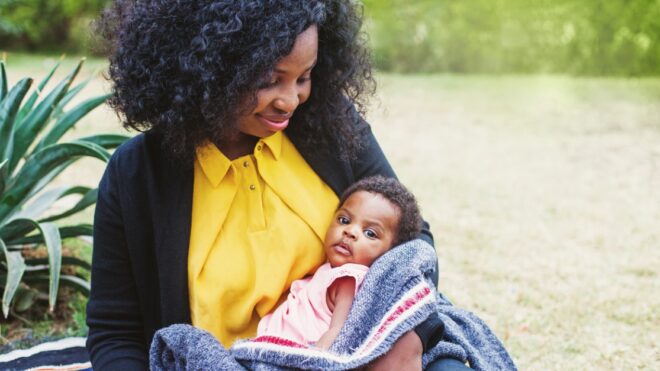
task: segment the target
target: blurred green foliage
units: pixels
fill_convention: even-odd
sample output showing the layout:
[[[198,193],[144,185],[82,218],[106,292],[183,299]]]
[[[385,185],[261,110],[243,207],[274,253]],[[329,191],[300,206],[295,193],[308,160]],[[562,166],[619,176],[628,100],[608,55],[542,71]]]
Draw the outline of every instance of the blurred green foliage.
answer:
[[[363,0],[368,32],[371,38],[377,65],[380,69],[399,72],[512,73],[566,73],[578,75],[660,75],[660,0]],[[88,23],[110,0],[0,0],[0,49],[86,51],[89,45]]]
[[[90,34],[88,28],[89,23],[109,0],[0,0],[0,49],[17,49],[31,51],[83,51],[87,46]]]
[[[377,63],[380,69],[401,72],[516,73],[565,73],[581,75],[660,75],[660,0],[394,0],[364,0],[368,29],[372,42]]]

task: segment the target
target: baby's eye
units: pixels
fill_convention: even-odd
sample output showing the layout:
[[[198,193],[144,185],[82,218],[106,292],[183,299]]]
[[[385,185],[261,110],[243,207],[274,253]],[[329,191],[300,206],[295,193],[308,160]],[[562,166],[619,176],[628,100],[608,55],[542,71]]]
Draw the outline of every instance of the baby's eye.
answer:
[[[364,232],[364,234],[367,238],[374,239],[378,237],[376,233],[376,232],[371,229],[366,229]]]
[[[350,222],[350,221],[347,217],[343,216],[339,216],[337,219],[337,220],[339,223],[340,224],[349,224]]]

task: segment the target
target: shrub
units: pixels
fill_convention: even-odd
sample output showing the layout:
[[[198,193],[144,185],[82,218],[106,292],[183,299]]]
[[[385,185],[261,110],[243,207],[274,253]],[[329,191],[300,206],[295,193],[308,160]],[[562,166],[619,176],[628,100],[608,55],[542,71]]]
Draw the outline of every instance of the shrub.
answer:
[[[90,270],[89,263],[80,259],[62,256],[62,238],[91,236],[92,228],[90,224],[67,225],[61,227],[62,220],[94,204],[98,190],[78,185],[64,186],[49,186],[54,178],[80,158],[91,157],[104,161],[109,159],[108,151],[122,143],[128,137],[120,135],[96,135],[67,142],[60,142],[62,136],[90,111],[105,102],[107,95],[90,98],[67,110],[65,106],[84,88],[87,82],[72,87],[72,83],[81,68],[83,61],[66,77],[47,93],[44,89],[59,64],[54,67],[24,103],[33,80],[29,78],[22,79],[9,90],[4,62],[0,61],[0,259],[0,286],[4,286],[1,307],[6,318],[13,300],[20,302],[23,307],[30,304],[36,295],[47,296],[38,289],[44,283],[48,283],[47,295],[50,309],[54,307],[60,283],[69,285],[85,294],[89,293],[89,283],[76,273],[76,269],[68,269],[69,274],[62,273],[63,264]],[[56,201],[71,195],[80,196],[79,202],[62,212],[54,213],[50,209]],[[35,248],[43,245],[47,248],[47,258],[39,258],[33,252]]]

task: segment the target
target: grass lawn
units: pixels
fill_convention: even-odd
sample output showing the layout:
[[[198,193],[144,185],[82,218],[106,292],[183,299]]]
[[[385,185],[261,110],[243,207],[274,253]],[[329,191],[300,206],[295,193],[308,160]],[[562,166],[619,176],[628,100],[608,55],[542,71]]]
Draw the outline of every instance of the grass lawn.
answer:
[[[375,107],[370,119],[383,146],[403,181],[414,189],[434,232],[441,265],[440,289],[459,306],[475,311],[493,327],[512,353],[521,370],[660,369],[660,278],[660,79],[589,79],[561,77],[381,76],[381,104]]]
[[[457,305],[473,311],[489,323],[511,352],[521,370],[610,369],[660,369],[660,277],[660,119],[660,79],[608,79],[549,76],[404,76],[379,74],[379,97],[373,101],[369,121],[402,181],[414,190],[435,235],[441,268],[440,289]],[[101,108],[82,121],[72,136],[82,136],[101,131],[123,132],[112,112]],[[43,58],[11,54],[8,59],[9,79],[15,82],[19,76],[46,74]],[[79,163],[71,173],[63,174],[60,183],[72,179],[94,186],[102,172],[103,164],[92,160]],[[88,95],[99,94],[109,88],[98,76],[87,90]],[[91,59],[85,74],[103,68],[105,62]],[[91,220],[91,209],[76,218]],[[68,59],[60,77],[74,65]]]

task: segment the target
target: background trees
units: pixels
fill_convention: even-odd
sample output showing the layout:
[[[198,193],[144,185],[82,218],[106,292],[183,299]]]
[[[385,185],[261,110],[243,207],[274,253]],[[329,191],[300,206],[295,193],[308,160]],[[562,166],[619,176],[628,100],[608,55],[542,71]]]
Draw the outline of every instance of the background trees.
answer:
[[[660,75],[660,1],[654,0],[472,0],[468,1],[454,0],[365,0],[365,12],[378,66],[385,70],[405,72],[510,73],[565,73],[581,75]]]
[[[101,0],[0,0],[0,49],[18,49],[26,51],[74,51],[83,52],[88,48],[89,34],[88,26],[93,18],[109,1]]]
[[[373,44],[378,67],[384,70],[400,72],[511,73],[564,73],[580,75],[660,75],[660,0],[493,0],[364,0],[367,28]],[[88,53],[90,36],[89,23],[110,0],[0,0],[0,49],[18,49],[34,51],[71,51]]]

